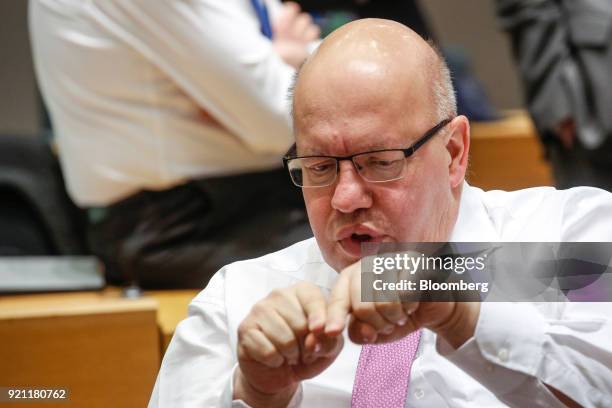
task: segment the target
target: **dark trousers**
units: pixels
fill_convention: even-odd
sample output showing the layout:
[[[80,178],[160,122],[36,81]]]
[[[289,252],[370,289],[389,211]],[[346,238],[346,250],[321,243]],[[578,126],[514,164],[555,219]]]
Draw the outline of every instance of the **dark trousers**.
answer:
[[[107,280],[113,284],[137,283],[144,288],[203,288],[214,273],[223,266],[237,260],[256,257],[275,251],[312,236],[308,222],[300,189],[293,186],[284,169],[265,172],[191,181],[166,191],[142,191],[118,203],[103,209],[101,219],[91,223],[88,232],[90,248],[105,263]]]
[[[592,186],[612,191],[612,143],[609,142],[599,150],[595,151],[587,150],[578,143],[571,149],[564,148],[558,140],[551,138],[545,141],[546,152],[551,164],[557,188],[564,189],[579,186]]]

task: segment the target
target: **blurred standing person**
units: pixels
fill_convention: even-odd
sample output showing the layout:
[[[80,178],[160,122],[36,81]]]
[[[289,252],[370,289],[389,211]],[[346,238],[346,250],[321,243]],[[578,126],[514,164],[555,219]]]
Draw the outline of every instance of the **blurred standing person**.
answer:
[[[89,214],[89,240],[92,251],[104,261],[109,282],[116,284],[137,281],[144,287],[202,287],[220,266],[237,259],[257,256],[311,235],[300,194],[291,188],[281,167],[281,156],[292,143],[286,94],[294,72],[312,49],[320,31],[295,3],[282,4],[275,0],[31,0],[29,12],[30,29],[37,77],[50,113],[69,194]]]
[[[605,0],[497,0],[497,9],[502,25],[510,34],[514,54],[525,85],[527,104],[538,131],[542,135],[558,187],[565,188],[581,185],[588,185],[612,190],[612,2]]]

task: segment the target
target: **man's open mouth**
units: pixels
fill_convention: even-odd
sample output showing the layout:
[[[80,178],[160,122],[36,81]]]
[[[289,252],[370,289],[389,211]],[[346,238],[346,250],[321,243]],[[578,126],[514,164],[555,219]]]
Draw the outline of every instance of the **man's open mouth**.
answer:
[[[372,236],[368,234],[358,234],[354,233],[350,236],[351,240],[355,241],[359,243],[369,242],[372,240]]]
[[[357,259],[362,257],[362,244],[373,243],[382,241],[382,236],[376,236],[368,234],[364,234],[352,233],[352,234],[338,241],[346,254],[347,253],[350,257]]]

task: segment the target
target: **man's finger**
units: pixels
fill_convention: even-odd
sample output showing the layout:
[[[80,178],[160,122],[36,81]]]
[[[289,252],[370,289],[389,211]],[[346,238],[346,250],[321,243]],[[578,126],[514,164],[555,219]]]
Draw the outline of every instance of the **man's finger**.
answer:
[[[379,336],[378,331],[374,327],[369,324],[352,317],[349,324],[348,333],[349,338],[356,344],[366,344],[375,343]]]
[[[324,357],[333,357],[338,354],[343,345],[343,336],[328,336],[323,333],[317,335],[313,333],[309,333],[306,337],[304,343],[304,352],[302,357],[303,363],[310,364],[319,358]]]
[[[419,308],[420,302],[416,301],[411,301],[407,302],[403,302],[402,305],[405,312],[409,317],[412,313],[413,313]]]
[[[395,325],[401,326],[405,325],[408,319],[408,316],[405,312],[403,306],[400,302],[377,302],[375,305],[376,310],[389,322]]]
[[[301,284],[296,287],[296,296],[306,316],[308,323],[308,330],[315,332],[321,332],[325,327],[327,312],[326,300],[320,288],[312,284],[307,283]]]
[[[309,42],[313,41],[319,38],[321,33],[320,29],[317,25],[313,24],[305,31],[303,38],[304,41]]]
[[[293,2],[287,2],[283,4],[273,22],[274,33],[283,36],[287,35],[289,30],[293,27],[294,21],[299,14],[300,13],[300,9],[299,5]]]
[[[309,14],[305,13],[300,13],[295,19],[291,28],[292,33],[293,37],[297,40],[301,40],[304,38],[307,31],[310,26],[313,25],[312,19]]]
[[[239,344],[245,354],[250,358],[268,367],[273,368],[279,367],[284,363],[285,359],[268,338],[258,329],[252,328],[242,333]]]
[[[276,289],[269,294],[269,299],[274,303],[274,307],[276,311],[290,327],[290,328],[294,333],[295,337],[299,339],[307,333],[308,329],[308,321],[304,309],[299,300],[296,293],[293,291],[282,290]]]
[[[286,360],[290,364],[297,364],[300,352],[299,347],[299,343],[294,332],[290,326],[276,310],[268,310],[267,313],[257,320],[257,325],[266,337],[275,347]]]
[[[356,271],[351,278],[350,288],[351,298],[351,307],[353,316],[365,323],[371,325],[377,332],[389,334],[392,330],[394,325],[384,318],[378,311],[376,307],[377,302],[361,302],[361,276]]]
[[[340,275],[331,293],[328,304],[327,313],[327,319],[325,329],[325,333],[332,336],[337,336],[344,330],[346,319],[349,313],[351,304],[350,295],[350,274],[345,270]]]

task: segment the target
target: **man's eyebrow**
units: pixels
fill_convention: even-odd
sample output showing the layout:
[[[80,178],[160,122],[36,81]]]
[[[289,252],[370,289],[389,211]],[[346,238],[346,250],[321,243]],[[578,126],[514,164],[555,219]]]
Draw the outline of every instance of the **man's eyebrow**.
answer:
[[[299,155],[298,155],[296,151],[295,157],[296,156],[300,157],[304,157],[309,156],[307,157],[314,156],[334,156],[332,155],[326,154],[316,150],[314,151],[301,151]]]
[[[399,149],[404,148],[393,145],[387,146],[379,144],[368,144],[370,145],[366,145],[358,152],[357,153],[382,150],[393,149]]]
[[[287,152],[286,155],[292,157],[299,156],[340,156],[335,154],[331,154],[326,152],[321,151],[317,146],[302,148],[298,156],[297,147],[295,143],[294,143]],[[360,150],[351,154],[355,154],[366,153],[372,151],[378,151],[383,150],[396,149],[401,150],[407,148],[408,145],[398,145],[394,144],[390,145],[384,145],[379,142],[373,142],[368,144],[362,145]],[[344,156],[346,155],[339,155]]]
[[[287,152],[286,156],[296,157],[295,156],[326,156],[326,154],[322,152],[315,147],[313,151],[308,148],[302,150],[299,155],[298,155],[297,151],[297,147],[295,143],[294,143]]]
[[[286,157],[290,157],[298,155],[297,154],[297,148],[295,143],[293,143],[289,149],[287,151],[284,156]]]
[[[389,150],[402,150],[406,147],[398,147],[394,146],[390,147],[375,145],[375,146],[359,150],[347,155],[341,154],[343,155],[324,153],[317,150],[311,151],[303,151],[298,155],[296,150],[293,151],[293,154],[287,154],[291,157],[321,156],[322,157],[343,157],[356,155],[373,152]]]

